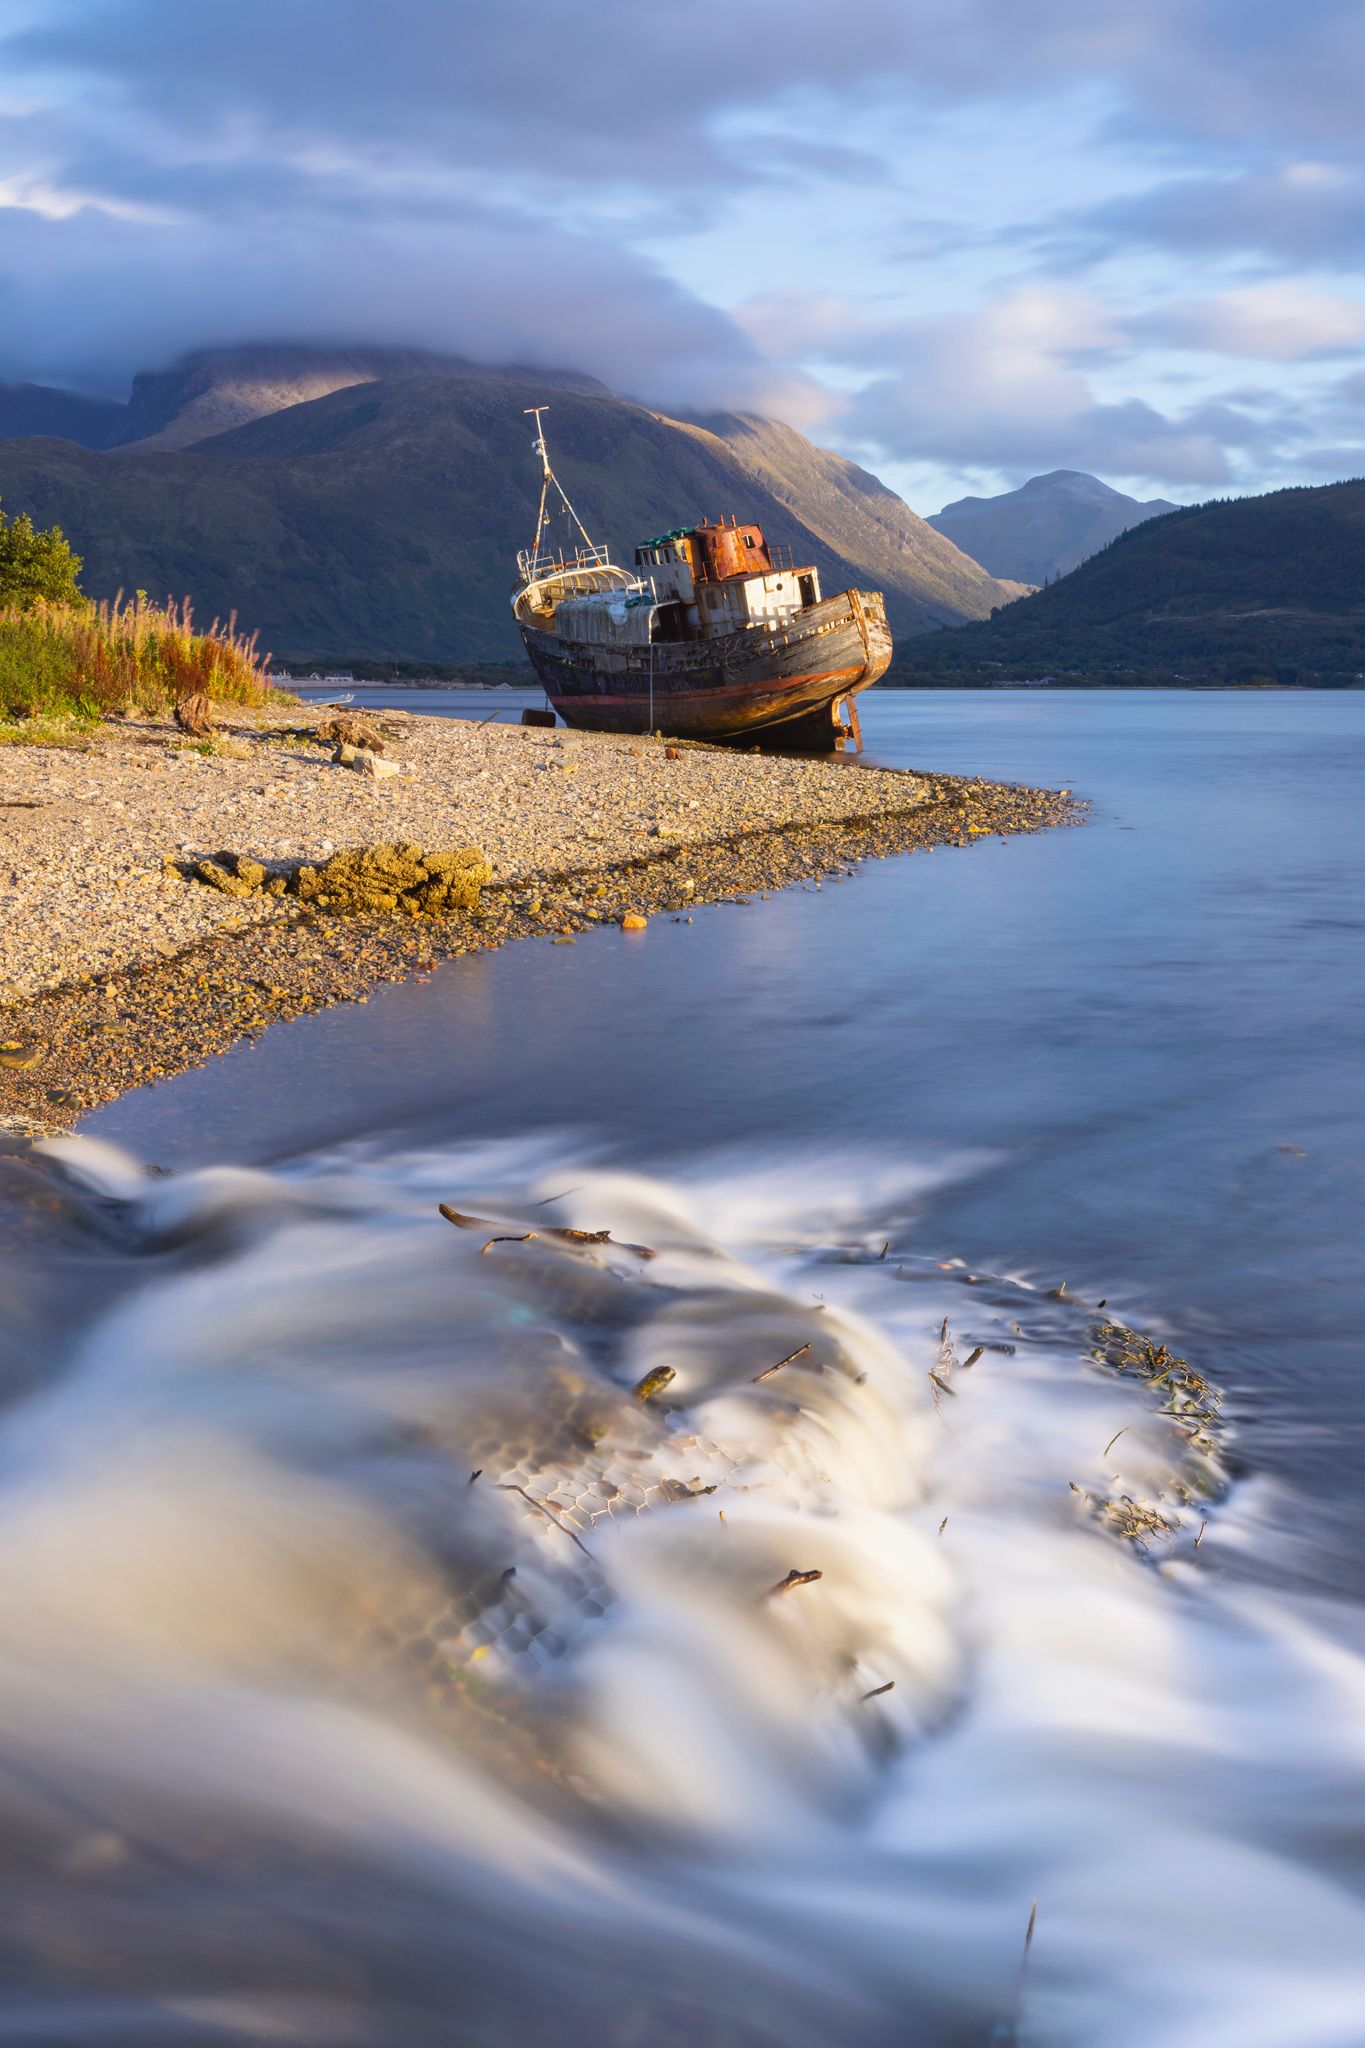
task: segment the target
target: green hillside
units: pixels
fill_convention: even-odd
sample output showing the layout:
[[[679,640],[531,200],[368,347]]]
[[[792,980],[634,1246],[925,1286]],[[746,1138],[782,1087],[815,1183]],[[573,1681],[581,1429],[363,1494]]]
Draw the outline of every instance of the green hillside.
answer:
[[[123,589],[191,597],[201,620],[233,610],[278,658],[311,666],[357,660],[442,664],[520,656],[510,608],[517,550],[531,541],[539,482],[525,406],[549,399],[548,429],[558,473],[592,532],[626,556],[637,539],[699,517],[734,511],[819,566],[827,589],[870,583],[885,590],[893,629],[901,638],[989,610],[1011,594],[856,467],[764,422],[749,422],[735,441],[564,377],[445,370],[355,383],[182,447],[127,445],[97,453],[54,439],[0,442],[0,502],[63,528],[85,561],[85,588],[99,598]]]
[[[990,620],[918,642],[898,661],[893,681],[986,682],[1045,676],[1083,682],[1344,684],[1365,675],[1365,480],[1178,509],[1129,531],[1054,585],[1011,605]]]
[[[951,545],[878,479],[845,458],[818,447],[784,423],[748,414],[718,414],[699,417],[690,424],[725,443],[747,472],[759,479],[772,495],[843,559],[863,564],[864,580],[881,589],[911,588],[927,608],[937,608],[940,622],[982,615],[981,565],[954,541]],[[997,578],[993,606],[1023,593],[1027,585]]]

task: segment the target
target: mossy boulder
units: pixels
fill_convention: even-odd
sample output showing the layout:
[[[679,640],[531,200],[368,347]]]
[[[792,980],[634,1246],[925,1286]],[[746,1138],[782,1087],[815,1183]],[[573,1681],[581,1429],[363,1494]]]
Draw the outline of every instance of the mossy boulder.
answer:
[[[343,850],[322,864],[303,863],[288,871],[271,873],[262,864],[240,855],[223,852],[193,868],[195,878],[235,898],[258,893],[295,896],[299,901],[342,915],[400,913],[407,916],[442,915],[476,908],[482,887],[492,878],[492,869],[482,853],[475,847],[430,851],[407,841]]]
[[[256,892],[251,883],[238,877],[218,860],[206,859],[196,864],[193,870],[194,878],[228,896],[236,898],[244,898]]]

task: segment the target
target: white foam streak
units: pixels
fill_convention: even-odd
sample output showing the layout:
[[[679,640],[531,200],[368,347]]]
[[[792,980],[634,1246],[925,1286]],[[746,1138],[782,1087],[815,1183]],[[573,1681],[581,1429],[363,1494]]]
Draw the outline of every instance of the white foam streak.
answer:
[[[1217,1576],[1215,1559],[1265,1543],[1254,1485],[1222,1507],[1195,1493],[1217,1474],[1148,1389],[1086,1362],[1083,1318],[1023,1284],[970,1287],[961,1263],[880,1261],[878,1216],[906,1217],[930,1180],[989,1169],[984,1157],[918,1165],[710,1162],[680,1186],[595,1168],[548,1138],[399,1157],[354,1147],[286,1176],[222,1171],[154,1181],[112,1148],[58,1140],[46,1153],[142,1246],[170,1247],[94,1328],[60,1380],[0,1424],[0,1804],[16,1829],[55,1829],[46,1786],[173,1845],[238,1833],[311,1856],[325,1843],[493,1930],[474,1963],[495,2011],[561,1995],[563,2040],[614,2039],[566,1957],[603,1941],[607,1977],[651,1956],[632,1995],[648,2003],[672,1957],[704,2041],[747,2011],[745,2043],[978,2040],[1011,2021],[1029,1901],[1039,1901],[1019,2039],[1077,2048],[1356,2048],[1365,2001],[1365,1657],[1338,1617]],[[1183,1534],[1141,1556],[1093,1508],[1119,1494],[1160,1502]],[[437,1199],[506,1224],[520,1251],[440,1220]],[[533,1992],[497,1944],[513,1931],[544,1946]],[[583,1255],[548,1235],[560,1224],[613,1233],[611,1246]],[[631,1401],[630,1387],[666,1367],[667,1399]],[[199,1986],[183,2009],[211,2013],[226,1987]],[[941,1326],[965,1333],[944,1363]]]

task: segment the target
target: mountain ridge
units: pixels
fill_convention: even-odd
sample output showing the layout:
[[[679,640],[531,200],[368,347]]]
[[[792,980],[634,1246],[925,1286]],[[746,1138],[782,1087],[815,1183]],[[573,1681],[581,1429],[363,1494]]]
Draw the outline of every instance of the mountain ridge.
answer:
[[[411,348],[381,347],[316,347],[304,344],[254,344],[191,352],[166,369],[135,375],[126,411],[104,446],[183,448],[346,388],[412,377],[441,376],[522,380],[539,377],[549,389],[606,392],[597,380],[564,371],[480,366],[461,356]]]
[[[928,523],[997,577],[1007,577],[1035,588],[1069,572],[1131,527],[1179,508],[1164,500],[1138,501],[1088,473],[1060,468],[1034,477],[1015,490],[988,498],[966,496],[930,516]]]
[[[181,382],[193,437],[177,447],[166,440],[166,392],[149,396],[139,418],[152,432],[99,452],[53,438],[0,442],[0,494],[9,508],[62,526],[86,562],[85,587],[99,597],[137,588],[191,596],[201,617],[234,610],[280,658],[293,662],[513,660],[521,653],[509,605],[515,555],[532,534],[540,479],[524,409],[549,397],[555,465],[589,526],[624,555],[642,535],[721,510],[740,512],[819,567],[827,590],[876,581],[901,638],[990,610],[1014,595],[927,526],[873,477],[779,424],[738,415],[714,416],[724,431],[648,409],[572,372],[485,370],[454,359],[407,360],[396,377],[368,376],[284,406],[272,402],[295,387],[266,376],[254,417],[199,433],[238,402],[251,377],[224,377],[224,402],[203,407],[197,367]]]
[[[103,400],[57,387],[28,383],[12,384],[0,383],[0,441],[51,435],[89,447],[102,448],[125,408],[120,401]]]
[[[1128,530],[1068,575],[987,620],[935,634],[913,645],[897,670],[896,680],[971,683],[1047,679],[1060,682],[1333,685],[1360,683],[1365,673],[1365,479],[1351,480],[1179,508]]]

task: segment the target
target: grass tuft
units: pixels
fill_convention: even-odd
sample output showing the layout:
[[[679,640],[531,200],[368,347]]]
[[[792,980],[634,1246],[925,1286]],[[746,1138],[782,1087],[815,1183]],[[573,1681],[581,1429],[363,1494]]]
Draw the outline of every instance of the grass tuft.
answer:
[[[190,603],[155,605],[140,591],[132,600],[98,604],[39,604],[28,610],[0,609],[0,724],[7,734],[12,721],[89,730],[100,718],[128,709],[163,714],[189,697],[202,696],[217,701],[258,707],[269,701],[268,656],[260,655],[255,638],[238,633],[234,614],[225,627],[216,619],[207,633],[195,630]]]

